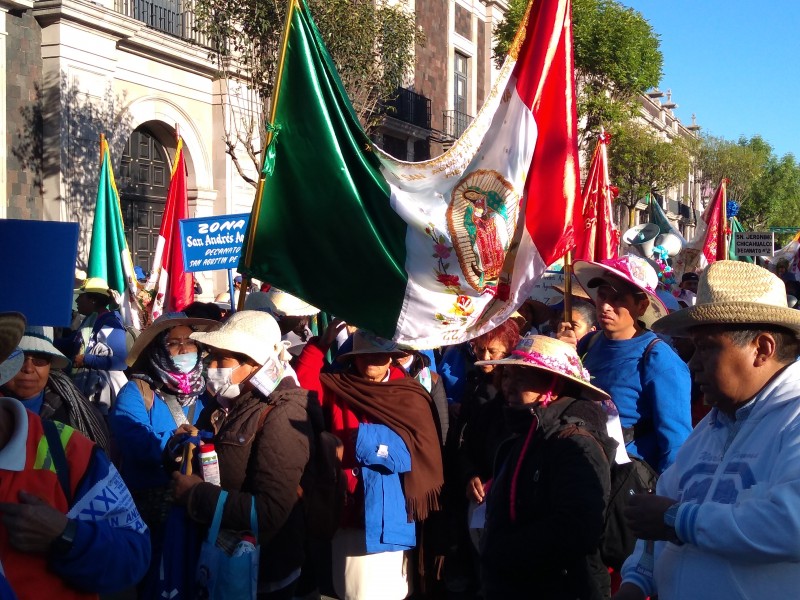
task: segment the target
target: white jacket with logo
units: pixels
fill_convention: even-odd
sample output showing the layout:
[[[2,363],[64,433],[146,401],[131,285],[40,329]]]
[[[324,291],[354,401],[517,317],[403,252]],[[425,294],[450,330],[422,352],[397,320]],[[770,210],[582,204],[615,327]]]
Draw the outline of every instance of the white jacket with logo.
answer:
[[[795,362],[783,370],[759,392],[752,403],[737,412],[738,421],[734,422],[714,409],[701,421],[678,452],[674,464],[664,472],[657,485],[657,494],[681,501],[674,529],[683,544],[638,541],[635,551],[622,568],[623,581],[635,584],[649,595],[658,594],[659,600],[791,598],[800,595],[800,362]]]

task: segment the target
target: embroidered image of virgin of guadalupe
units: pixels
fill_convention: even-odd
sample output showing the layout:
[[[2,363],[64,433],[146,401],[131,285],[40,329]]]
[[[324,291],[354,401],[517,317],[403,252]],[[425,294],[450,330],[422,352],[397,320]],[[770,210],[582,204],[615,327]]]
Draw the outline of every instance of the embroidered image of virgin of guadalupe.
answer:
[[[486,192],[474,189],[470,189],[464,192],[463,197],[470,202],[465,211],[464,225],[472,244],[476,260],[474,272],[481,286],[497,281],[503,264],[508,243],[506,228],[507,211],[505,206],[497,193],[492,191]]]
[[[517,196],[497,173],[485,171],[477,171],[471,181],[464,181],[454,189],[453,201],[448,209],[448,224],[462,271],[468,283],[475,289],[482,292],[486,287],[497,285],[516,223]]]

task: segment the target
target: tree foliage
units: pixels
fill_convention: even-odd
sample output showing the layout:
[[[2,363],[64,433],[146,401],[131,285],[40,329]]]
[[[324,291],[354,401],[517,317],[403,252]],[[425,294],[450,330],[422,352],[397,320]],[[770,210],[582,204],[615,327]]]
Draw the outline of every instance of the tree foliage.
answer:
[[[664,140],[651,130],[635,122],[627,122],[614,128],[609,149],[610,178],[619,188],[618,201],[628,207],[630,214],[638,202],[652,192],[663,192],[668,188],[679,184],[687,179],[692,167],[689,150],[685,141],[679,138],[671,141]]]
[[[600,131],[601,125],[608,129],[630,119],[638,109],[637,97],[648,89],[657,86],[662,74],[663,57],[659,49],[659,40],[651,26],[638,11],[625,7],[615,0],[573,0],[574,55],[578,93],[578,115],[583,124],[580,143],[582,147]],[[508,14],[496,29],[495,59],[500,63],[504,59],[517,28],[525,13],[528,0],[511,0]]]
[[[247,175],[239,157],[245,152],[259,170],[261,163],[269,103],[277,74],[287,2],[273,0],[196,0],[197,30],[206,37],[212,50],[210,57],[220,69],[220,79],[225,83],[233,79],[233,85],[223,85],[222,103],[224,113],[233,109],[234,116],[224,118],[227,150],[241,176],[255,186],[255,181]],[[378,104],[392,97],[413,68],[415,44],[424,42],[423,34],[416,27],[415,16],[400,5],[390,5],[384,0],[307,0],[308,5],[355,109],[363,124],[369,129],[376,121]]]
[[[763,230],[771,226],[782,227],[800,226],[800,166],[790,153],[780,158],[775,155],[771,146],[759,136],[749,138],[741,137],[736,142],[713,136],[704,136],[698,145],[697,164],[702,174],[707,196],[723,177],[728,179],[727,196],[740,204],[739,219],[748,230]]]

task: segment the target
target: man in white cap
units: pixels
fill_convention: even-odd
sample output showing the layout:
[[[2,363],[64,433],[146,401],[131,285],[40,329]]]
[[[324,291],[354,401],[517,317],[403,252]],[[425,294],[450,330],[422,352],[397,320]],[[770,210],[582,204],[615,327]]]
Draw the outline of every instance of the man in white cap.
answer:
[[[150,541],[147,531],[119,474],[102,451],[80,433],[65,425],[42,420],[16,400],[0,395],[0,553],[0,561],[13,591],[20,600],[49,597],[63,599],[98,599],[98,593],[114,593],[135,584],[144,574],[150,559]],[[0,386],[12,377],[25,361],[23,352],[16,347],[25,329],[25,319],[20,313],[0,313]]]
[[[800,351],[800,312],[787,307],[783,281],[764,269],[753,264],[725,260],[713,263],[700,278],[696,304],[657,320],[652,329],[674,336],[689,336],[697,348],[688,366],[712,408],[678,451],[675,463],[661,475],[655,495],[639,495],[632,497],[625,515],[640,541],[622,569],[623,582],[616,599],[641,599],[657,595],[660,600],[699,598],[794,598],[800,588],[800,363],[796,360]]]

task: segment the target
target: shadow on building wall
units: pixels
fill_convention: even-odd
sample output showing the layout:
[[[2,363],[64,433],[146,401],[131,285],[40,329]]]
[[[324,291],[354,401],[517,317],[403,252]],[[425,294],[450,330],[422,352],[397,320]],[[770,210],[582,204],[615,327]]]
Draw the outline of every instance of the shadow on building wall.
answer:
[[[87,256],[97,192],[100,162],[100,133],[105,134],[110,147],[112,164],[116,173],[120,168],[120,158],[132,128],[132,118],[127,108],[127,94],[114,94],[109,84],[103,89],[81,84],[79,80],[62,72],[56,77],[46,78],[43,85],[36,85],[35,101],[20,109],[21,120],[13,138],[12,153],[22,168],[32,174],[36,183],[42,189],[45,207],[35,218],[64,220],[79,223],[81,230],[79,242],[79,268],[85,268],[83,262]]]

